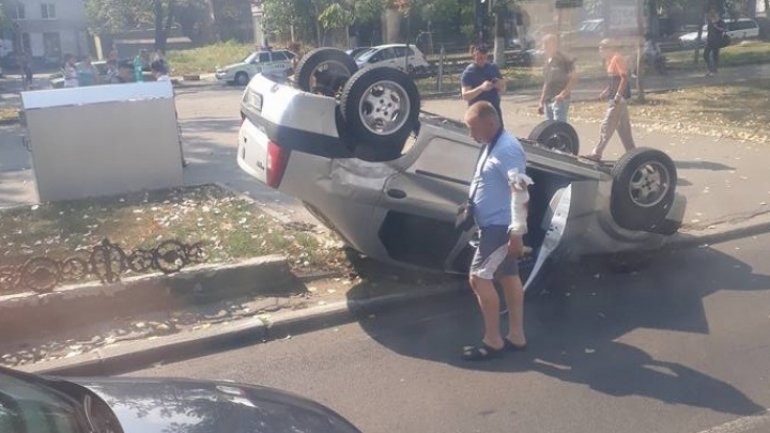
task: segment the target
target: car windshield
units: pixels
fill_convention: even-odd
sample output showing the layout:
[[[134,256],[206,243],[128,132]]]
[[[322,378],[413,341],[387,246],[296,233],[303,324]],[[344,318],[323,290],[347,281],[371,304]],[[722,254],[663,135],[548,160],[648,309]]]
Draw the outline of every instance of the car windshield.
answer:
[[[27,433],[81,433],[77,419],[78,409],[74,402],[61,392],[38,381],[25,380],[19,377],[0,372],[0,432]]]
[[[362,62],[366,62],[379,50],[375,49],[369,49],[360,53],[356,56],[356,60]]]
[[[581,31],[594,31],[598,29],[601,24],[601,21],[587,21],[583,23],[579,29]]]
[[[257,58],[259,53],[258,52],[254,52],[250,54],[242,60],[242,63],[250,63],[254,62],[256,58]]]

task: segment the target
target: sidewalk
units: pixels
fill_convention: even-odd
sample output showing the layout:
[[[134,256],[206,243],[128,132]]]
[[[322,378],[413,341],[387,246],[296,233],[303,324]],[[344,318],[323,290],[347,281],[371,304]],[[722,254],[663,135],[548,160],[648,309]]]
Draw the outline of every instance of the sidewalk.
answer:
[[[657,148],[669,154],[676,163],[679,177],[677,191],[688,199],[683,231],[702,230],[714,225],[727,224],[770,211],[770,178],[767,174],[767,163],[770,159],[770,146],[721,138],[682,133],[670,134],[637,126],[632,130],[637,146]],[[536,113],[539,95],[515,93],[504,96],[501,106],[507,129],[519,137],[525,137],[544,119]],[[456,97],[423,101],[424,110],[462,121],[467,105]],[[570,122],[580,137],[581,153],[587,153],[598,140],[600,127],[599,122],[580,121],[572,111],[574,120]],[[623,148],[616,134],[605,151],[605,160],[616,160],[623,154]],[[584,93],[591,93],[591,89],[580,89]],[[631,120],[633,126],[635,121],[632,111]],[[734,75],[725,73],[724,79]],[[765,75],[770,76],[769,65]]]
[[[749,79],[764,77],[770,77],[770,63],[765,64],[730,67],[721,68],[717,76],[706,78],[703,64],[693,65],[693,70],[685,72],[671,71],[667,76],[653,75],[643,77],[643,86],[646,93],[659,93],[683,88],[745,81]],[[606,86],[606,79],[589,78],[583,79],[579,77],[576,88],[572,93],[572,101],[578,101],[593,100],[597,99],[599,94]],[[508,89],[508,94],[502,98],[520,102],[539,101],[541,86]],[[428,98],[441,98],[459,95],[459,89],[450,89],[452,91],[434,95],[423,95]],[[631,78],[632,91],[636,93],[636,78]]]

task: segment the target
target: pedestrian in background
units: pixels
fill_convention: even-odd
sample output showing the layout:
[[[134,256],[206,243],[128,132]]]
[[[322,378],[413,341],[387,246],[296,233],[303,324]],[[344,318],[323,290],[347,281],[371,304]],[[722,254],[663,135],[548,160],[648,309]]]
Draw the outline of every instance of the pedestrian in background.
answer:
[[[574,61],[569,59],[562,53],[558,51],[556,35],[548,34],[543,39],[543,47],[545,54],[545,63],[543,71],[544,83],[538,110],[538,114],[545,115],[546,119],[567,122],[572,90],[577,80]]]
[[[133,64],[127,60],[122,60],[118,65],[118,72],[113,82],[118,84],[123,83],[129,83],[134,81],[135,77]]]
[[[78,87],[79,82],[78,79],[78,72],[77,67],[75,63],[74,56],[70,54],[66,54],[64,57],[64,62],[62,68],[62,72],[64,80],[64,88],[71,88]]]
[[[499,115],[491,103],[487,101],[480,101],[473,104],[467,111],[464,119],[472,137],[484,146],[470,187],[469,208],[479,229],[479,243],[471,265],[469,280],[480,307],[484,322],[484,336],[480,345],[463,348],[463,359],[470,361],[481,361],[501,356],[504,351],[522,350],[527,346],[523,323],[523,309],[524,293],[518,267],[518,260],[523,254],[523,236],[527,231],[527,204],[529,200],[528,187],[532,182],[525,174],[526,166],[526,156],[520,142],[503,129]],[[494,284],[495,278],[500,282],[509,311],[508,332],[504,338],[500,328],[500,299]]]
[[[162,59],[154,60],[151,66],[151,71],[156,81],[171,81],[165,63]]]
[[[81,62],[77,69],[78,85],[82,87],[95,85],[100,83],[100,79],[98,70],[92,64],[90,56],[87,55],[83,57]]]
[[[500,95],[505,92],[506,87],[506,83],[497,65],[488,62],[488,48],[483,45],[479,45],[472,48],[473,58],[473,63],[467,66],[461,76],[461,95],[463,100],[467,101],[469,107],[479,101],[487,101],[496,109],[502,124],[502,113],[500,105]]]
[[[118,65],[117,60],[110,59],[106,61],[106,70],[105,79],[106,83],[111,84],[117,83],[118,69]]]
[[[630,122],[627,99],[631,97],[631,90],[627,63],[616,42],[611,39],[605,39],[600,42],[599,49],[600,54],[604,60],[607,68],[608,86],[600,93],[600,99],[608,99],[608,108],[601,125],[600,138],[592,153],[584,157],[596,161],[600,161],[604,150],[616,130],[626,151],[630,150],[635,148]]]
[[[144,80],[143,73],[144,68],[149,66],[149,55],[146,49],[141,49],[135,57],[133,61],[134,75],[134,82],[141,82]]]
[[[32,60],[30,55],[28,52],[22,51],[19,56],[19,64],[23,82],[23,89],[28,91],[31,87],[33,79],[33,73],[31,64]]]
[[[708,69],[706,77],[709,77],[718,73],[719,57],[720,49],[725,46],[724,42],[726,35],[726,25],[716,10],[711,9],[709,13],[707,28],[707,35],[706,44],[704,50],[704,59]]]

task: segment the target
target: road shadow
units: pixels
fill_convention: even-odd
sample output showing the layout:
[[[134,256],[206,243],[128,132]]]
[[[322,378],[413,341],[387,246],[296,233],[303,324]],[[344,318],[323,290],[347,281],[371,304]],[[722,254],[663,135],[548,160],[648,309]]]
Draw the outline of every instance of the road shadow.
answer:
[[[593,264],[574,266],[560,272],[553,282],[553,290],[529,294],[525,309],[529,346],[525,352],[508,353],[505,357],[483,363],[468,363],[459,359],[462,346],[478,343],[482,327],[481,319],[474,298],[469,289],[457,297],[435,301],[443,304],[432,309],[434,317],[421,317],[419,308],[413,307],[400,318],[389,314],[385,320],[392,324],[387,330],[379,318],[361,319],[360,326],[377,342],[399,354],[468,369],[492,372],[537,372],[558,380],[585,385],[598,392],[613,396],[641,396],[673,404],[680,404],[738,415],[749,415],[764,409],[731,384],[680,363],[659,359],[639,348],[618,340],[632,331],[642,328],[666,330],[708,335],[709,327],[702,299],[720,290],[754,291],[770,289],[770,276],[753,273],[749,265],[709,248],[698,248],[674,253],[663,253],[650,269],[632,274],[605,274]],[[437,319],[435,311],[448,311]]]
[[[707,170],[714,171],[726,171],[735,170],[735,168],[721,163],[708,161],[675,161],[675,165],[677,169]]]

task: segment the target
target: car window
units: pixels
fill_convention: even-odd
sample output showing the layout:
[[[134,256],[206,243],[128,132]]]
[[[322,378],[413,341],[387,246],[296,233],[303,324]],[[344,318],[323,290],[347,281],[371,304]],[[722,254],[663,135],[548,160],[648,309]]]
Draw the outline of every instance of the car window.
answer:
[[[273,52],[272,55],[272,60],[275,61],[283,61],[287,60],[287,59],[286,55],[282,52],[278,51],[279,52]]]
[[[368,62],[378,51],[375,49],[372,48],[365,50],[356,55],[356,60],[363,62]]]
[[[264,52],[259,54],[259,62],[262,63],[269,63],[270,61],[270,53],[266,52]]]
[[[394,47],[393,50],[394,56],[397,57],[404,57],[406,54],[406,48],[404,47]]]
[[[40,384],[29,382],[0,373],[0,382],[2,386],[0,390],[0,431],[4,432],[27,433],[79,433],[76,410],[69,400],[56,391]]]

